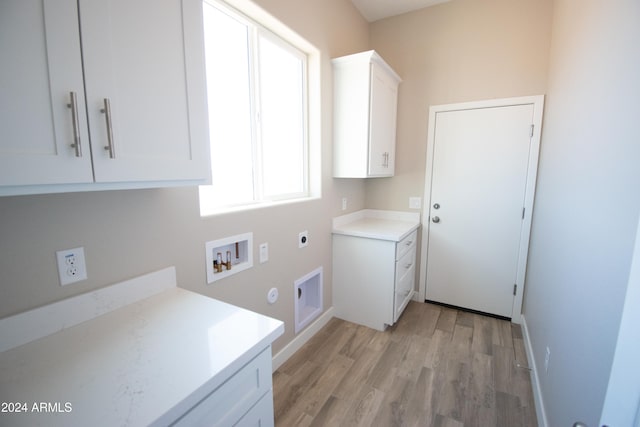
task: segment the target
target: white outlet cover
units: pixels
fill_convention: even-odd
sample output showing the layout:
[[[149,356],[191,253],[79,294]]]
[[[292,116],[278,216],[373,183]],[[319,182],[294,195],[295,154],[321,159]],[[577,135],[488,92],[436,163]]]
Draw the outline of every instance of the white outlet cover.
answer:
[[[308,231],[306,230],[301,232],[300,231],[298,238],[298,242],[299,248],[302,248],[307,246],[309,241],[308,235]]]
[[[61,286],[85,280],[88,278],[87,274],[84,248],[81,247],[71,249],[58,251],[56,253],[59,277]]]
[[[268,292],[267,297],[269,304],[273,304],[277,301],[279,294],[278,289],[274,287],[275,288],[271,288]]]
[[[410,197],[409,200],[409,208],[414,209],[421,209],[421,203],[422,205],[421,197]]]

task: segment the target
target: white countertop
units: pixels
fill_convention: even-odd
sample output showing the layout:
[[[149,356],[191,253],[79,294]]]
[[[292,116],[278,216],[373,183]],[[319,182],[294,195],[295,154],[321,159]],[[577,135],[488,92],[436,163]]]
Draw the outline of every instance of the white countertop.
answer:
[[[0,424],[15,426],[121,426],[166,425],[200,401],[231,375],[272,343],[284,330],[283,322],[176,287],[171,287],[153,295],[54,333],[0,353],[0,402],[27,403],[27,413],[0,413]],[[48,413],[33,412],[33,404],[49,403]]]
[[[366,209],[332,219],[333,221],[333,234],[337,234],[360,237],[394,241],[398,242],[410,234],[420,226],[420,213]]]

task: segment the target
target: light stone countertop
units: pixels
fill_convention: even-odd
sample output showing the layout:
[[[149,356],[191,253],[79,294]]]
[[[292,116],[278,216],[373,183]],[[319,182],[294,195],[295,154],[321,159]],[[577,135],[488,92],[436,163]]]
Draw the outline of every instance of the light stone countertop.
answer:
[[[411,212],[390,211],[365,209],[333,219],[333,234],[338,234],[359,237],[394,241],[398,242],[410,234],[420,226],[420,214]]]
[[[0,402],[27,403],[27,413],[0,413],[0,425],[23,426],[135,426],[168,424],[195,405],[234,373],[271,344],[284,330],[283,322],[176,287],[171,287],[151,296],[120,307],[94,318],[0,353]],[[50,405],[44,413],[34,412],[32,408],[42,402]]]

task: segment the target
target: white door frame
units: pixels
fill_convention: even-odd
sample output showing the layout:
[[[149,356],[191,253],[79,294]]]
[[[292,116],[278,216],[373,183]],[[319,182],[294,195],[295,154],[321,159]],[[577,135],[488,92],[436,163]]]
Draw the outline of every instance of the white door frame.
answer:
[[[421,257],[418,300],[424,303],[426,296],[426,275],[430,221],[429,215],[431,202],[431,192],[436,114],[442,112],[533,104],[534,109],[533,116],[534,127],[530,147],[524,205],[525,213],[522,226],[516,278],[517,290],[514,300],[512,312],[512,323],[521,323],[521,314],[524,291],[524,285],[534,200],[538,163],[544,101],[544,95],[531,96],[497,99],[462,103],[431,106],[429,110],[424,195],[424,201],[422,213],[422,230]]]

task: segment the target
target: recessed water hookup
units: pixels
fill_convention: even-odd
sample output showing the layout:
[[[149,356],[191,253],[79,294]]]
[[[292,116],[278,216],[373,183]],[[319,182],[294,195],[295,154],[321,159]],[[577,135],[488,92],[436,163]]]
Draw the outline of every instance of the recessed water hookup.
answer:
[[[212,283],[215,281],[247,269],[253,267],[253,237],[252,233],[246,233],[212,241],[206,242],[205,246],[206,254],[206,260],[207,282]]]

